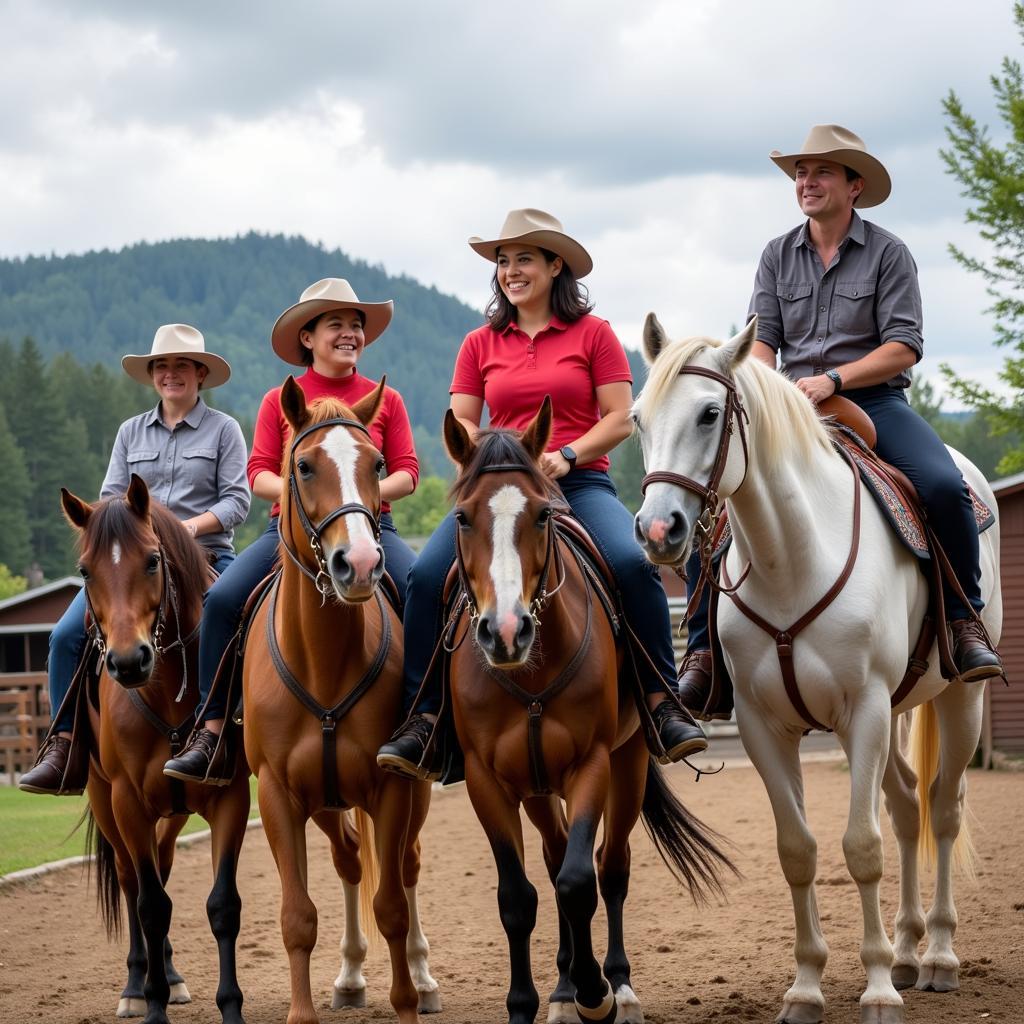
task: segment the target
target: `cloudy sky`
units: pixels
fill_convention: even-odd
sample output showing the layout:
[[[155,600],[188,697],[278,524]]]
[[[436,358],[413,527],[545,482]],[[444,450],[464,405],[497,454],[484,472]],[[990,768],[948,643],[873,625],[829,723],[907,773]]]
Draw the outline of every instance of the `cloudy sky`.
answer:
[[[467,235],[496,233],[509,207],[534,206],[553,211],[596,257],[591,292],[626,344],[636,344],[644,313],[654,308],[672,334],[722,334],[744,317],[755,265],[765,241],[798,223],[790,182],[766,158],[770,149],[797,150],[811,123],[838,122],[860,133],[893,174],[893,197],[869,217],[907,240],[919,266],[926,313],[926,374],[942,360],[991,383],[1002,359],[991,345],[984,290],[946,255],[948,241],[978,252],[956,184],[944,174],[937,151],[944,141],[941,99],[953,87],[977,118],[999,129],[988,80],[1006,54],[1021,55],[1009,0],[976,0],[962,7],[915,0],[767,4],[760,0],[557,0],[509,5],[463,0],[413,4],[391,0],[175,0],[0,0],[0,36],[7,41],[0,67],[0,256],[73,252],[183,236],[228,236],[251,229],[300,234],[451,292],[480,308],[487,296],[488,268],[464,245]]]

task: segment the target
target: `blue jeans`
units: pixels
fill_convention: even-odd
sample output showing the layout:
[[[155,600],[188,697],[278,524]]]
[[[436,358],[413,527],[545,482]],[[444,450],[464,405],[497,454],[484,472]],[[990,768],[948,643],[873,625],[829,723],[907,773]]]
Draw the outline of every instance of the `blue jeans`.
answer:
[[[658,669],[657,675],[642,659],[639,666],[640,680],[645,692],[659,692],[663,681],[674,688],[675,672],[668,605],[658,572],[634,540],[632,514],[619,502],[615,486],[606,472],[593,470],[574,470],[558,482],[575,516],[584,524],[615,575],[626,619]],[[442,593],[446,576],[455,559],[455,523],[449,512],[425,545],[410,573],[406,617],[403,707],[406,714],[412,708],[444,625]],[[430,685],[416,705],[418,712],[437,713],[441,697],[436,681],[438,676],[432,674]]]
[[[80,659],[86,641],[85,616],[87,606],[84,586],[76,595],[50,634],[47,667],[51,715],[55,716],[70,687],[72,677]],[[234,551],[222,551],[217,557],[214,566],[218,573],[223,573],[235,557]],[[57,723],[58,730],[70,732],[73,725],[72,711],[68,708]]]
[[[279,562],[279,543],[278,516],[270,520],[264,533],[238,556],[229,570],[210,588],[205,601],[200,637],[199,662],[200,704],[207,700],[223,654],[239,626],[244,606],[251,592]],[[415,554],[396,532],[390,513],[381,516],[381,543],[387,568],[404,599],[405,586]],[[223,718],[225,714],[225,694],[218,692],[210,702],[203,716],[203,721]]]
[[[876,450],[880,457],[903,471],[915,486],[925,508],[929,522],[948,557],[958,581],[973,609],[979,613],[984,606],[980,591],[979,542],[972,501],[962,475],[942,441],[930,425],[910,407],[903,389],[879,386],[843,391],[842,395],[860,406],[871,418],[877,429],[878,439]],[[710,592],[707,588],[689,626],[688,651],[709,648],[707,612]],[[969,618],[969,612],[959,597],[944,586],[944,602],[948,619]],[[700,572],[699,559],[694,554],[687,563],[688,595]]]

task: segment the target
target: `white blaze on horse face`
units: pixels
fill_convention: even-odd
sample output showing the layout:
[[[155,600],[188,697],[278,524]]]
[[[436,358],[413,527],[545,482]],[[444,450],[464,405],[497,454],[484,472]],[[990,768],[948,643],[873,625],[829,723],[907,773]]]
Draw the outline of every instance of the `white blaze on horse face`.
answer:
[[[347,428],[338,425],[327,432],[320,447],[338,468],[342,503],[357,502],[361,504],[367,504],[358,490],[355,471],[360,452],[356,440]],[[350,548],[345,555],[359,578],[364,577],[375,568],[380,558],[380,553],[367,516],[360,513],[349,513],[344,517],[348,531]]]
[[[122,555],[122,551],[120,543],[118,541],[114,541],[111,550],[111,559],[114,566],[119,565]]]
[[[492,548],[491,575],[496,597],[495,622],[507,650],[511,650],[519,625],[519,616],[515,606],[521,601],[523,582],[522,566],[518,549],[515,542],[515,523],[526,504],[526,498],[519,488],[512,485],[503,485],[490,499],[488,504],[492,514]]]

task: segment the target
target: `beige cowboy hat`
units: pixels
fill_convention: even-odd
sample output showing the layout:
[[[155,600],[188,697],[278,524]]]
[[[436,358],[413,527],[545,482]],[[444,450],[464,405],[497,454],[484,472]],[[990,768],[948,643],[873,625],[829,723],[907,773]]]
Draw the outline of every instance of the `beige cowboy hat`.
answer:
[[[833,161],[849,167],[860,175],[865,181],[865,187],[854,204],[859,208],[875,207],[885,201],[891,192],[891,181],[888,173],[880,161],[868,153],[862,139],[850,130],[834,124],[814,126],[807,137],[800,152],[793,154],[782,154],[778,149],[771,152],[770,159],[794,180],[797,162],[810,157],[816,157]]]
[[[304,365],[302,356],[303,348],[299,339],[299,331],[311,320],[329,311],[339,309],[356,309],[364,315],[364,344],[369,345],[383,333],[392,319],[394,304],[391,300],[373,303],[360,301],[347,280],[338,278],[326,278],[311,285],[302,292],[299,302],[286,309],[279,317],[272,330],[271,339],[273,350],[285,362],[295,365]]]
[[[151,350],[148,354],[130,354],[122,357],[121,364],[126,373],[141,384],[152,385],[152,380],[148,367],[154,359],[181,356],[203,365],[209,370],[202,384],[205,389],[216,387],[227,382],[231,374],[230,364],[220,356],[206,351],[204,338],[201,332],[192,326],[181,324],[169,324],[158,327],[153,340]]]
[[[593,267],[592,259],[583,247],[563,231],[561,222],[542,210],[528,208],[509,211],[498,239],[487,240],[474,236],[468,240],[470,247],[479,254],[492,262],[497,262],[499,246],[517,242],[531,245],[548,250],[562,257],[577,279],[588,275]]]

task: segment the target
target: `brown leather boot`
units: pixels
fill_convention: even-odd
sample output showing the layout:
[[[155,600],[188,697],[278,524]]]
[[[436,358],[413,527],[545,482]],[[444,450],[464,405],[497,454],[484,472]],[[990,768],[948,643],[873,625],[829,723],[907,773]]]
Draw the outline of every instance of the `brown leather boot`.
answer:
[[[54,795],[80,795],[84,790],[87,779],[64,778],[67,772],[71,743],[69,738],[57,735],[52,737],[45,746],[32,769],[22,775],[18,784],[21,790],[32,793]]]
[[[710,650],[700,649],[689,652],[685,657],[680,669],[678,685],[678,695],[681,702],[697,719],[705,721],[720,720],[725,721],[731,718],[733,707],[731,686],[721,686],[713,707],[705,710],[712,691],[713,671],[712,664],[713,656]]]
[[[1003,675],[1003,668],[998,655],[992,646],[980,622],[972,618],[951,620],[950,625],[953,642],[953,660],[961,679],[967,682],[978,681]]]

